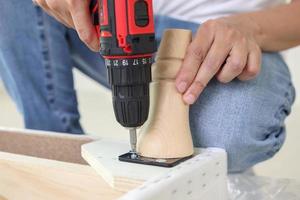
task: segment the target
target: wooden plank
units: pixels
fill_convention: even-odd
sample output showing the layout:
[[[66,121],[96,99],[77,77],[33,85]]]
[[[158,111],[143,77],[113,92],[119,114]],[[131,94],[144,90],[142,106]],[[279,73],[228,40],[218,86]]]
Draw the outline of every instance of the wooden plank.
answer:
[[[117,141],[109,139],[101,139],[94,142],[82,145],[82,156],[110,186],[119,191],[126,192],[138,188],[146,182],[156,177],[160,176],[164,177],[175,171],[175,175],[182,178],[177,179],[178,184],[187,177],[181,175],[180,173],[186,174],[185,173],[189,172],[189,168],[182,166],[187,166],[192,163],[197,169],[200,175],[205,173],[210,175],[205,177],[207,178],[215,179],[215,175],[218,174],[218,177],[222,175],[223,181],[226,174],[226,154],[224,150],[212,148],[203,149],[195,148],[194,150],[195,154],[192,158],[182,163],[178,167],[168,168],[122,162],[118,161],[118,156],[125,153],[130,148],[127,141]],[[188,169],[181,171],[177,169]],[[203,180],[200,177],[199,180]]]
[[[0,200],[7,200],[7,199],[0,195]]]
[[[144,182],[153,177],[167,172],[169,169],[165,168],[145,165],[122,162],[118,161],[118,156],[123,154],[127,152],[130,148],[128,141],[117,141],[109,139],[102,139],[82,146],[82,155],[85,160],[98,172],[109,185],[117,190],[122,191],[128,191],[133,189],[143,184]]]
[[[68,162],[75,163],[86,164],[86,162],[82,159],[81,154],[81,145],[92,141],[97,138],[89,136],[72,135],[68,134],[48,132],[42,131],[24,130],[8,129],[0,128],[0,151],[31,156],[36,157],[49,159]]]
[[[99,176],[95,172],[90,166],[85,165],[85,161],[82,159],[80,151],[81,145],[92,141],[96,139],[88,136],[79,136],[56,133],[26,130],[4,129],[0,129],[0,200],[61,200],[88,200],[92,199],[111,200],[119,198],[123,193],[114,190]]]
[[[82,165],[43,159],[6,153],[0,152],[0,194],[2,199],[15,200],[54,200],[52,199],[61,200],[89,200],[93,199],[110,200],[117,199],[123,194],[114,190],[106,184],[106,182],[97,175],[92,168],[86,165]]]
[[[99,140],[82,146],[82,155],[87,161],[106,182],[117,190],[126,191],[134,189],[123,197],[124,200],[130,200],[134,199],[143,200],[159,200],[172,199],[176,200],[187,199],[205,199],[224,200],[227,194],[227,184],[226,180],[227,174],[227,160],[225,150],[216,148],[198,149],[196,147],[194,157],[173,168],[166,168],[129,163],[118,161],[117,156],[129,150],[129,143],[125,141],[118,141],[106,139]]]

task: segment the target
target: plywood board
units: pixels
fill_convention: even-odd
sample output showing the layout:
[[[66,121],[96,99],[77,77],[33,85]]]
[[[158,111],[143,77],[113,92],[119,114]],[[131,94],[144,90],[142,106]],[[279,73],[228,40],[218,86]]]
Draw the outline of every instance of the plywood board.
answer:
[[[193,158],[184,162],[177,167],[171,168],[167,168],[152,166],[131,163],[121,162],[118,160],[118,156],[126,153],[130,149],[128,141],[118,141],[107,139],[102,139],[82,146],[82,155],[83,157],[110,186],[119,191],[128,191],[136,188],[155,177],[163,176],[183,166],[187,163],[196,162],[200,172],[202,169],[203,171],[208,170],[209,166],[218,163],[219,170],[222,175],[223,181],[226,174],[226,154],[224,150],[220,149],[195,149],[195,154]],[[214,174],[210,176],[214,179]]]
[[[81,144],[93,141],[94,138],[87,136],[78,136],[56,133],[26,130],[5,129],[0,127],[0,200],[78,200],[88,200],[93,199],[110,200],[117,199],[124,194],[114,190],[99,176],[95,172],[90,166],[82,164],[86,162],[81,158],[80,151]]]
[[[84,135],[74,135],[59,133],[41,131],[9,129],[5,128],[0,128],[0,151],[24,155],[55,160],[68,162],[75,163],[86,164],[86,162],[82,159],[80,151],[81,145],[92,141],[98,138]]]
[[[82,145],[82,157],[106,180],[109,185],[117,190],[124,191],[128,191],[135,188],[140,185],[147,180],[158,175],[160,175],[167,172],[169,170],[166,168],[136,164],[124,162],[120,162],[118,159],[118,156],[128,152],[130,148],[128,141],[118,141],[107,139],[101,139],[101,140],[88,144]]]
[[[116,199],[123,195],[121,193],[116,191],[109,187],[104,180],[93,171],[89,166],[62,162],[37,158],[0,152],[0,194],[4,199],[13,200],[74,200],[89,200],[93,199],[110,200]]]

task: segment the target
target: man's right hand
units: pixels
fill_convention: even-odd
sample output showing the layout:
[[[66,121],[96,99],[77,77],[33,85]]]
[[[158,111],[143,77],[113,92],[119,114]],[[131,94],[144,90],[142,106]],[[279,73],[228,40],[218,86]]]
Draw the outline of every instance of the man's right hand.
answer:
[[[90,0],[33,0],[33,2],[41,7],[49,14],[54,17],[60,22],[67,26],[67,27],[76,29],[77,32],[80,38],[91,50],[95,51],[99,51],[100,46],[99,45],[99,40],[95,29],[92,23],[90,12],[89,8]]]

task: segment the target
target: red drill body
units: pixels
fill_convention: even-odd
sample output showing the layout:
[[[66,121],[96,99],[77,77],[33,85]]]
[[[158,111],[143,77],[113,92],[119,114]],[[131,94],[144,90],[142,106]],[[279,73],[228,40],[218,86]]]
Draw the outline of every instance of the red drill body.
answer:
[[[152,0],[102,0],[98,1],[94,0],[92,9],[94,16],[93,18],[100,38],[100,53],[105,58],[105,62],[108,72],[109,81],[112,90],[115,115],[118,122],[125,127],[132,128],[140,127],[147,120],[149,111],[149,85],[151,81],[151,67],[153,60],[153,55],[156,51],[153,9],[152,4]]]

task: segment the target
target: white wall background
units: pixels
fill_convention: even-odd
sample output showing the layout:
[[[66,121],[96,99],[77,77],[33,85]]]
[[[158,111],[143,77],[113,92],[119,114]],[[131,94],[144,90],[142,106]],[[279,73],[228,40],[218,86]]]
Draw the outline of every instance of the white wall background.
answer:
[[[300,90],[300,47],[299,47],[292,49],[284,53],[285,54],[285,58],[291,71],[293,80],[297,91],[297,94],[299,94]],[[297,98],[296,101],[296,105],[300,105],[300,98]]]

